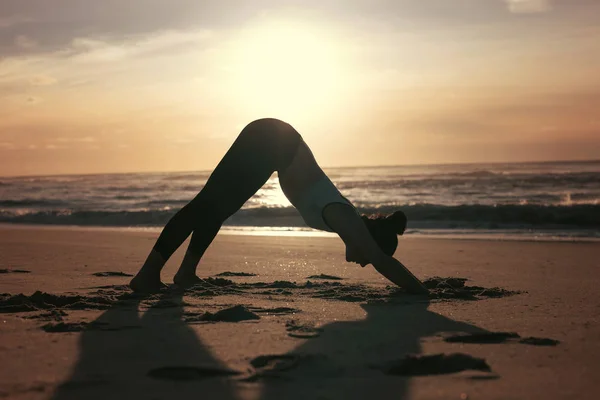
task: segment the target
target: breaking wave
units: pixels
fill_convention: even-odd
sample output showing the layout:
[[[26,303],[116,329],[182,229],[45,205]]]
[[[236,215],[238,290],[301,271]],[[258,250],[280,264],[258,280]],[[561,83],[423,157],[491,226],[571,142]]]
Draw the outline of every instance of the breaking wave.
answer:
[[[398,207],[388,206],[373,208],[359,208],[360,212],[366,214],[386,214],[401,208],[409,218],[409,228],[455,229],[470,228],[498,229],[511,228],[526,228],[600,229],[600,205],[567,205],[563,206],[515,205],[500,205],[496,206],[478,205],[468,205],[446,206],[425,204]],[[177,210],[157,210],[125,211],[69,211],[59,210],[22,212],[0,211],[0,222],[63,225],[132,227],[133,226],[163,226]],[[304,222],[294,207],[255,207],[240,210],[226,221],[225,225],[269,227],[305,227]]]

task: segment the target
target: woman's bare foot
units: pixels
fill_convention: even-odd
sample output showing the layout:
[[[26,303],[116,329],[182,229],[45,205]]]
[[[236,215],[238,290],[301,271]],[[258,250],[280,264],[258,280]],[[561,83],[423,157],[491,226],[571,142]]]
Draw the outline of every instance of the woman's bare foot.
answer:
[[[138,273],[130,282],[129,286],[134,292],[141,293],[156,293],[167,286],[160,281],[160,276],[147,276],[147,274]]]
[[[202,279],[196,276],[196,270],[199,262],[202,256],[193,252],[188,249],[185,254],[184,258],[179,269],[174,277],[174,283],[182,288],[186,288],[201,283]]]
[[[178,272],[174,277],[174,283],[179,286],[184,288],[193,286],[194,285],[201,283],[203,280],[194,274],[187,274]]]
[[[166,287],[160,280],[160,272],[166,261],[155,249],[152,249],[141,269],[131,281],[129,285],[134,292],[145,293],[155,293]]]

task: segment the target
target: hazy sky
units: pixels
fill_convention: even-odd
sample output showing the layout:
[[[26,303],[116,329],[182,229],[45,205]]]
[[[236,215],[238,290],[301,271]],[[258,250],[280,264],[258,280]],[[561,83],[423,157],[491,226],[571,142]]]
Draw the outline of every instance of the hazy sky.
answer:
[[[247,122],[265,116],[283,118],[299,130],[323,166],[583,159],[600,159],[600,2],[596,0],[296,0],[214,0],[0,0],[0,175],[187,170],[211,170]]]

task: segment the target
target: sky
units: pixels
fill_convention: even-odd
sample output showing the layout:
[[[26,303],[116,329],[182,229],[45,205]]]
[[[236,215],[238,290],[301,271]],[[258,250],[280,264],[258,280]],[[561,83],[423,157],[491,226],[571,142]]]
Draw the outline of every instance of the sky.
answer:
[[[600,3],[596,0],[225,0],[213,1],[191,0],[1,0],[0,5],[0,176],[26,175],[203,170],[212,170],[244,126],[255,118],[276,117],[290,123],[301,133],[322,166],[389,165],[599,159],[600,149]]]

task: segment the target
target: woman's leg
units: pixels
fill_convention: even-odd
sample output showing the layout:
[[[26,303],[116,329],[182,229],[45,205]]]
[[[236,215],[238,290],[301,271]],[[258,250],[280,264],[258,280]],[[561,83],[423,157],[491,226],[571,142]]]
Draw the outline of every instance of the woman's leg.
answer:
[[[275,119],[263,119],[252,122],[243,130],[211,175],[204,187],[196,197],[173,216],[162,231],[145,264],[131,283],[132,289],[142,291],[155,290],[161,286],[160,272],[165,263],[193,231],[192,237],[181,267],[175,277],[176,283],[185,284],[197,281],[195,272],[198,262],[216,235],[224,221],[239,209],[267,181],[274,171],[280,171],[289,165],[301,140],[300,136],[290,125]]]

